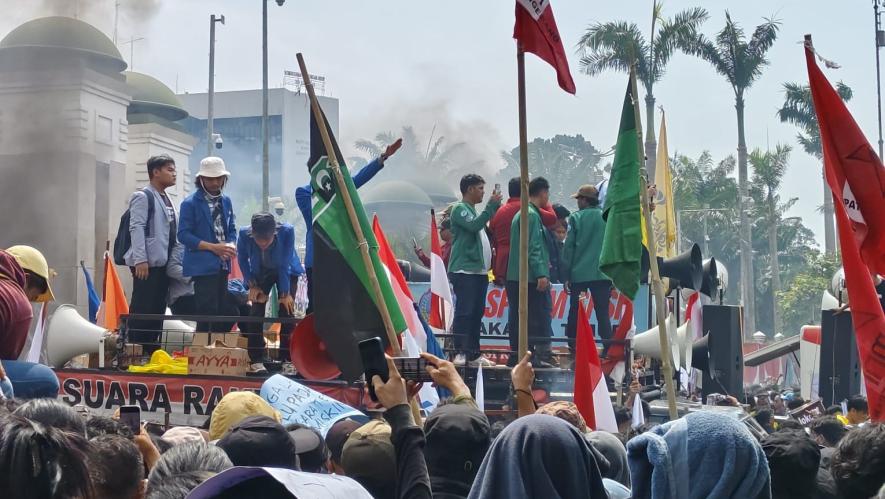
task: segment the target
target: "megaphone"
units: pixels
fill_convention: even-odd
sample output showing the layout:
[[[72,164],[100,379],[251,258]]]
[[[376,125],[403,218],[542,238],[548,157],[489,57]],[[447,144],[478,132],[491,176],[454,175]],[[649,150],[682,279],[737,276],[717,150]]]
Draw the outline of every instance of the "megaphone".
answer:
[[[709,335],[706,335],[692,344],[692,353],[691,366],[694,368],[705,372],[709,370]]]
[[[177,320],[163,320],[162,345],[170,347],[170,351],[182,348],[191,344],[193,340],[193,336],[195,328],[183,321]],[[170,312],[167,309],[167,314]]]
[[[61,305],[48,319],[44,330],[47,362],[52,367],[60,367],[74,357],[82,354],[99,352],[99,344],[109,332],[105,329],[90,322],[79,314],[73,305]]]
[[[834,296],[827,290],[824,290],[822,295],[821,304],[821,310],[824,311],[837,309],[841,308],[838,299]]]
[[[294,330],[291,336],[289,349],[292,362],[294,367],[306,380],[328,380],[337,378],[342,373],[326,349],[326,345],[315,332],[314,314],[309,314],[301,320]]]
[[[658,262],[659,272],[661,276],[679,281],[679,285],[684,288],[699,290],[702,284],[704,273],[701,250],[697,244],[693,244],[689,250],[679,255],[672,258],[666,259],[658,256]]]
[[[685,354],[685,338],[688,333],[688,323],[684,324],[677,329],[675,318],[671,312],[666,319],[668,337],[674,368],[683,365],[682,359]],[[632,341],[632,347],[635,353],[653,358],[660,359],[662,356],[660,345],[660,327],[658,325],[642,333],[635,335]]]
[[[837,298],[842,304],[849,304],[849,297],[847,288],[845,282],[845,277],[844,268],[840,268],[833,276],[831,280],[831,289],[833,296]]]
[[[404,260],[398,259],[397,262],[404,277],[409,282],[430,282],[430,271],[427,267]]]

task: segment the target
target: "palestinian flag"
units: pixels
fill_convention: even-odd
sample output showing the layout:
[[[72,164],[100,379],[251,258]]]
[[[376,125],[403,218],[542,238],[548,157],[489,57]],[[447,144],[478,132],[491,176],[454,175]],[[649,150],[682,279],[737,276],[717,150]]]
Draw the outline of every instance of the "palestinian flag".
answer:
[[[360,247],[350,221],[343,198],[339,196],[335,173],[331,170],[316,120],[311,112],[310,128],[311,146],[308,164],[311,178],[312,198],[314,262],[313,271],[313,311],[316,331],[346,379],[352,381],[360,377],[363,371],[358,349],[358,341],[378,336],[387,343],[387,335],[373,295],[368,272],[360,253]],[[368,246],[373,266],[378,277],[383,297],[389,311],[395,331],[399,333],[406,329],[406,323],[400,310],[389,280],[385,278],[385,271],[378,254],[378,245],[358,194],[327,120],[325,125],[332,141],[338,164],[355,209],[357,218]]]

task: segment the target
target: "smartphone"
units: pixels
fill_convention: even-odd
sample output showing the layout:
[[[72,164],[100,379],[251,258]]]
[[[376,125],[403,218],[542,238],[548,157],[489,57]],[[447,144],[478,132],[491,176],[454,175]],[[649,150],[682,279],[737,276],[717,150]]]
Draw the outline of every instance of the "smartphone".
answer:
[[[140,410],[139,406],[131,405],[125,405],[120,407],[120,417],[119,419],[120,423],[126,426],[136,435],[140,434],[141,430],[141,423]]]
[[[398,357],[393,359],[398,371],[403,379],[414,381],[420,383],[429,382],[433,381],[426,369],[428,363],[426,359],[419,357]]]
[[[384,353],[383,343],[380,337],[375,337],[358,342],[360,355],[363,365],[365,377],[370,397],[374,402],[378,402],[372,381],[373,377],[376,375],[380,376],[381,380],[386,383],[389,378],[389,373],[386,359]]]
[[[494,186],[494,193],[500,193],[501,191],[501,185],[500,183],[496,183]]]

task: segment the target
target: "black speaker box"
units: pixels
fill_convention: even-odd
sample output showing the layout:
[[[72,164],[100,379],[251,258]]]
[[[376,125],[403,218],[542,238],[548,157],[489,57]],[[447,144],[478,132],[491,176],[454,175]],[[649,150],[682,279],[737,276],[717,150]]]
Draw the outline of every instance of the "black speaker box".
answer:
[[[819,382],[819,394],[825,407],[836,404],[853,395],[860,393],[861,373],[857,347],[850,313],[846,312],[835,314],[831,311],[822,311]]]
[[[734,396],[739,400],[743,400],[743,359],[741,325],[741,308],[736,306],[714,305],[704,305],[703,310],[703,333],[707,336],[708,350],[708,369],[703,372],[703,379],[702,393],[705,400],[710,393],[724,393]]]

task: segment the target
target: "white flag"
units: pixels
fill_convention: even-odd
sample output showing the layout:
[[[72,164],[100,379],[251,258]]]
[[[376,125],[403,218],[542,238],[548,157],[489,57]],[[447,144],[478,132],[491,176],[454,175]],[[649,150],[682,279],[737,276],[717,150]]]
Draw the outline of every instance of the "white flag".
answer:
[[[645,419],[643,409],[642,410],[641,398],[639,394],[634,397],[634,401],[632,411],[632,421],[631,425],[634,429],[640,426],[645,423]]]
[[[482,363],[480,363],[477,372],[477,376],[475,394],[475,400],[478,407],[481,412],[484,412],[484,389],[483,374]]]

